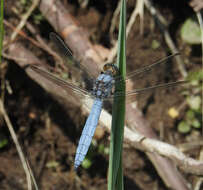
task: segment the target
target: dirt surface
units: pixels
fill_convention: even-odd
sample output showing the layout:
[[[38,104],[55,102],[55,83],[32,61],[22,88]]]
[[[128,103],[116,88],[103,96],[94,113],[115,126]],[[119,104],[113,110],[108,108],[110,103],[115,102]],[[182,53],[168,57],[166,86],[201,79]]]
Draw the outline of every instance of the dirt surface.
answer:
[[[67,110],[35,83],[13,62],[9,61],[6,77],[12,89],[12,94],[5,93],[5,106],[19,139],[24,151],[30,162],[40,188],[44,190],[57,189],[65,189],[74,190],[78,189],[101,190],[107,189],[108,154],[101,153],[99,150],[99,144],[109,147],[109,134],[100,127],[96,134],[95,142],[97,146],[92,145],[91,149],[87,156],[91,159],[92,166],[88,169],[80,168],[77,174],[73,171],[73,163],[77,145],[86,117],[81,111],[80,108],[72,106]],[[143,111],[144,115],[159,136],[160,133],[165,141],[174,144],[178,144],[185,141],[185,135],[181,135],[177,130],[177,123],[181,120],[184,115],[184,110],[177,119],[172,119],[167,113],[169,108],[174,107],[178,107],[182,104],[184,100],[181,94],[182,86],[174,88],[151,91],[142,95],[138,96],[138,106]],[[168,55],[169,51],[159,30],[154,24],[153,17],[145,10],[144,19],[144,33],[141,37],[139,29],[139,22],[135,23],[127,40],[127,66],[129,71],[140,68]],[[109,35],[109,31],[112,16],[118,1],[97,2],[91,1],[86,9],[80,8],[78,3],[74,1],[63,1],[64,5],[87,32],[93,44],[100,44],[108,48],[112,47]],[[136,150],[128,145],[124,145],[123,159],[124,167],[124,175],[125,189],[129,190],[134,189],[157,189],[161,190],[167,189],[153,166],[144,153]],[[0,119],[1,130],[2,138],[7,138],[9,141],[7,145],[0,149],[0,189],[5,190],[15,189],[16,190],[27,189],[25,175],[15,147],[4,122]],[[169,61],[167,65],[157,68],[143,77],[136,80],[134,86],[138,88],[150,86],[154,84],[170,82],[180,80],[181,76],[175,61]],[[156,6],[168,20],[172,25],[172,35],[178,42],[179,38],[178,34],[179,26],[174,23],[182,23],[185,17],[190,15],[192,11],[185,3],[183,8],[189,12],[180,11],[181,17],[175,12],[179,11],[179,6],[174,7],[172,3],[167,5],[157,2]],[[51,30],[50,26],[43,21],[41,25],[32,24],[44,35],[44,31],[48,34]],[[10,6],[8,6],[11,1],[8,1],[6,19],[14,24],[16,20]],[[134,1],[130,0],[127,5],[128,19],[132,12],[134,5]],[[188,54],[185,51],[184,46],[180,43],[182,58]],[[189,64],[185,69],[192,70],[199,66],[199,64],[192,66]],[[152,48],[153,41],[159,42],[159,47],[155,49]],[[192,183],[192,177],[188,175],[183,175]],[[200,132],[198,130],[194,132],[198,136]],[[5,31],[12,32],[7,27]],[[117,36],[117,29],[114,35]],[[50,59],[43,57],[47,61]]]

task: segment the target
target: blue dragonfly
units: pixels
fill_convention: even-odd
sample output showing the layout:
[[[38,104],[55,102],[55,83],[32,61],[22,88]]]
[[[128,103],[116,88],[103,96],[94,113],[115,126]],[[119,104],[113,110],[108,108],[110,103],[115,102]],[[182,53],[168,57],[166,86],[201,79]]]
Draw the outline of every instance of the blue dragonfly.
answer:
[[[123,93],[121,92],[115,92],[114,87],[116,83],[123,83],[132,78],[133,77],[139,78],[142,74],[155,68],[163,63],[169,59],[179,54],[180,53],[176,53],[171,55],[161,60],[150,65],[129,73],[124,81],[119,75],[118,69],[116,65],[111,63],[104,64],[103,70],[96,78],[90,73],[86,67],[82,65],[74,58],[70,49],[65,43],[58,35],[54,33],[50,33],[50,38],[54,43],[57,48],[61,53],[62,57],[66,57],[74,62],[76,67],[78,67],[85,73],[90,77],[89,81],[92,82],[92,86],[91,90],[87,90],[76,85],[71,82],[68,82],[55,76],[49,72],[36,65],[30,65],[30,68],[34,71],[47,79],[52,81],[57,85],[62,87],[68,91],[72,90],[71,91],[82,97],[94,98],[94,102],[90,113],[87,119],[81,135],[77,149],[75,158],[74,165],[75,170],[80,166],[85,157],[87,153],[96,129],[100,116],[104,100],[111,100],[116,97],[126,96],[126,98],[131,97],[137,94],[151,90],[164,87],[168,87],[178,85],[183,83],[186,81],[179,81],[162,84],[156,85],[150,87],[132,90],[133,91]]]

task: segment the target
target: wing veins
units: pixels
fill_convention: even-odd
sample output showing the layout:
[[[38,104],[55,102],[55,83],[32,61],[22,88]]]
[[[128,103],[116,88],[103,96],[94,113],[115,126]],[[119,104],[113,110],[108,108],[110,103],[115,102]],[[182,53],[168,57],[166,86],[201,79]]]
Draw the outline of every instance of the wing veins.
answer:
[[[60,54],[62,54],[62,56],[66,58],[67,57],[72,61],[74,62],[75,66],[75,67],[79,68],[84,72],[88,74],[91,78],[92,80],[94,77],[88,70],[84,65],[80,64],[78,60],[74,57],[72,52],[71,50],[61,37],[55,33],[51,32],[49,36],[50,36],[51,41],[54,42],[54,43],[59,51]]]
[[[156,66],[157,66],[163,63],[169,59],[174,58],[172,57],[176,56],[180,54],[179,52],[172,54],[166,57],[161,59],[162,60],[156,61],[156,62],[152,64],[141,68],[137,70],[131,72],[127,74],[127,76],[125,80],[123,79],[119,76],[117,77],[119,78],[115,77],[116,83],[119,82],[123,82],[127,80],[128,80],[134,76],[138,75],[145,72],[149,71]]]
[[[68,57],[71,59],[73,59],[73,54],[71,50],[64,41],[63,39],[56,34],[52,32],[51,32],[49,36],[50,38],[58,48],[61,52],[62,50],[63,55],[67,56]]]
[[[124,92],[118,92],[111,96],[110,97],[110,98],[123,96],[126,95],[127,97],[130,96],[137,94],[146,92],[146,91],[155,89],[160,88],[165,88],[175,86],[182,84],[184,84],[188,82],[189,81],[175,81],[177,82],[173,82],[157,85],[156,85],[149,87],[138,89],[130,91],[125,93],[126,92],[122,93]]]
[[[92,95],[87,91],[69,82],[67,82],[55,76],[47,71],[44,70],[36,66],[30,65],[29,67],[34,71],[42,76],[47,79],[52,81],[53,82],[57,85],[61,87],[63,87],[70,90],[71,89],[72,91],[80,93],[84,95],[84,96],[88,96],[92,97]]]

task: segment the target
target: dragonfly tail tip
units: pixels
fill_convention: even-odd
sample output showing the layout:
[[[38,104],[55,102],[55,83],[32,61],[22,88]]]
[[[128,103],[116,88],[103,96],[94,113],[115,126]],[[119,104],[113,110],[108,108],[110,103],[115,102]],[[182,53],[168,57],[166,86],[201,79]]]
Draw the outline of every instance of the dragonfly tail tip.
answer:
[[[76,172],[78,169],[78,165],[74,165],[74,171]]]

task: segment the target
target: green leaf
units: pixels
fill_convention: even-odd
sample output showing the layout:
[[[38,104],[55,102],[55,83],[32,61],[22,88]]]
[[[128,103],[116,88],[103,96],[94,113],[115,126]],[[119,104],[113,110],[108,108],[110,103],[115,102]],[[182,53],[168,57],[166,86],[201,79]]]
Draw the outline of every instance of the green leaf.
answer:
[[[178,125],[178,131],[181,133],[186,133],[190,132],[191,128],[189,124],[187,122],[183,121],[181,121]]]
[[[104,154],[108,155],[109,153],[109,147],[105,147],[104,152]]]
[[[105,145],[104,144],[100,144],[98,147],[98,152],[101,154],[109,154],[109,147],[105,147]]]
[[[200,96],[191,96],[187,98],[187,101],[191,109],[196,110],[198,110],[199,109],[201,104],[201,100]]]
[[[1,148],[5,147],[8,143],[8,141],[5,137],[4,139],[0,140],[0,148]]]
[[[151,46],[153,50],[154,48],[154,50],[160,47],[160,45],[159,41],[155,40],[153,40]]]
[[[193,119],[191,123],[192,125],[192,127],[197,128],[197,129],[201,127],[200,121],[197,119]]]
[[[105,144],[100,144],[98,147],[98,152],[102,154],[103,154],[105,146],[103,145]]]
[[[92,161],[89,159],[87,158],[86,157],[82,163],[82,167],[86,169],[90,168],[92,164]]]
[[[47,168],[56,168],[60,165],[59,164],[57,161],[53,160],[54,161],[49,161],[46,165]]]
[[[27,4],[27,0],[22,0],[20,1],[22,5],[26,5]]]
[[[61,77],[64,79],[68,79],[69,75],[68,77],[68,73],[62,73]]]
[[[200,27],[198,23],[195,19],[191,18],[188,18],[184,23],[181,28],[181,32],[180,32],[182,40],[189,44],[200,44],[201,42],[201,31]]]
[[[34,20],[35,24],[40,24],[40,22],[44,20],[44,19],[43,15],[39,13],[40,14],[37,14],[33,15]]]
[[[108,184],[108,190],[123,190],[123,181],[122,160],[123,136],[124,131],[125,115],[125,97],[118,97],[114,99],[112,117],[111,139],[110,144],[110,154],[109,163]],[[125,0],[122,0],[121,6],[120,17],[119,32],[118,43],[117,64],[117,65],[119,69],[119,73],[122,78],[125,79],[126,73],[126,4]],[[116,91],[118,90],[122,92],[125,92],[125,84],[116,85]]]
[[[194,111],[192,110],[188,110],[186,114],[186,118],[189,120],[190,120],[194,119],[195,115]]]
[[[190,72],[189,73],[188,77],[187,75],[187,80],[191,81],[191,82],[195,81],[199,82],[199,81],[203,80],[203,70],[201,69],[196,71]]]

